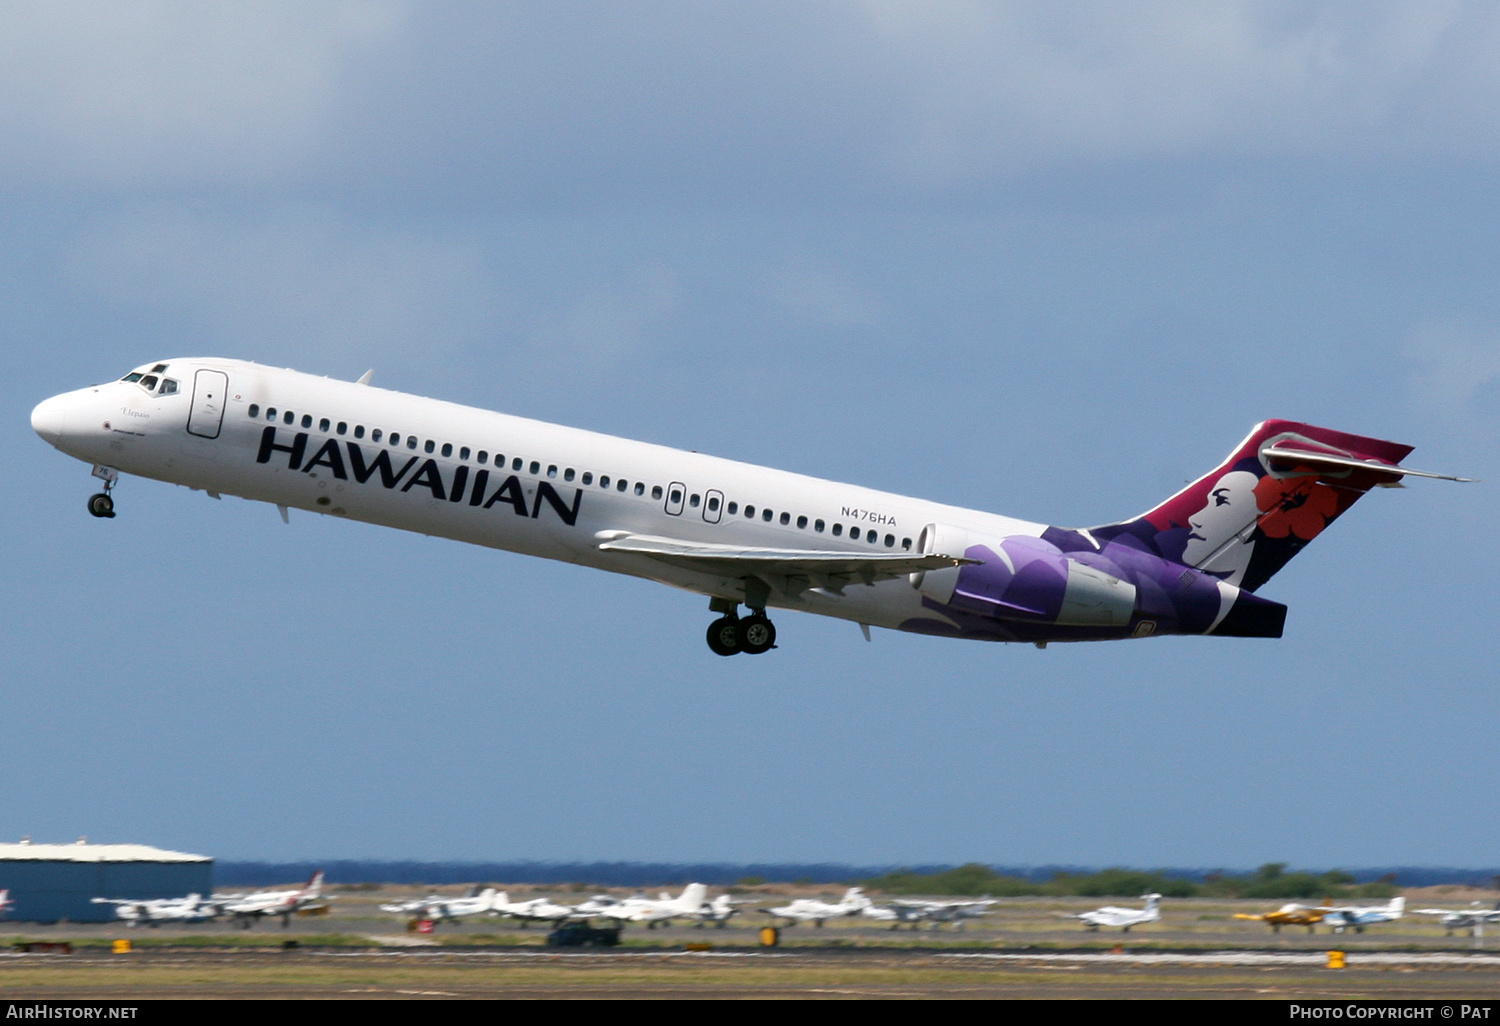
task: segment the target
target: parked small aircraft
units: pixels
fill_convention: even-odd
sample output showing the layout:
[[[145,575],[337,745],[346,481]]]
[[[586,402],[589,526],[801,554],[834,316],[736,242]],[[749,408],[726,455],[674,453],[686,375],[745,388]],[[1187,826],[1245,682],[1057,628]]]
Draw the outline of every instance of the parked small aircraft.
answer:
[[[1396,896],[1385,906],[1348,906],[1327,908],[1324,922],[1333,927],[1335,933],[1341,933],[1350,928],[1354,929],[1356,933],[1362,933],[1366,926],[1394,921],[1402,918],[1406,899],[1402,896]]]
[[[678,918],[696,918],[702,914],[706,903],[707,887],[700,883],[689,883],[677,899],[662,891],[658,899],[636,896],[594,908],[585,914],[615,920],[619,922],[645,922],[648,929],[655,929],[658,924],[669,925],[672,920]],[[587,904],[579,906],[574,910],[575,914],[583,914]]]
[[[814,899],[797,899],[784,906],[760,910],[767,914],[796,923],[812,922],[821,928],[826,920],[859,914],[872,907],[873,903],[858,886],[847,890],[840,902],[832,904]]]
[[[313,909],[326,900],[321,894],[324,872],[319,869],[303,887],[289,890],[263,891],[238,895],[215,895],[214,900],[225,914],[232,915],[242,928],[249,929],[254,920],[267,916],[281,916],[283,928],[289,927],[291,914]]]
[[[184,897],[167,899],[110,899],[98,897],[91,899],[94,904],[114,904],[116,917],[133,927],[143,924],[155,927],[164,922],[180,922],[191,923],[212,920],[220,915],[220,906],[212,901],[204,901],[201,894],[193,893]]]
[[[1500,922],[1500,901],[1497,901],[1494,908],[1486,909],[1478,902],[1472,902],[1468,909],[1451,909],[1431,908],[1414,910],[1414,914],[1441,916],[1440,925],[1445,927],[1446,933],[1450,936],[1457,930],[1463,929],[1470,930],[1475,938],[1482,937],[1485,924]]]
[[[476,886],[463,896],[455,897],[433,895],[420,899],[379,905],[381,911],[406,917],[436,922],[457,921],[462,917],[483,914],[494,910],[497,894],[494,888],[488,888],[481,891]]]
[[[1068,915],[1064,917],[1082,920],[1089,930],[1096,931],[1102,926],[1122,928],[1122,932],[1129,932],[1130,927],[1160,920],[1159,902],[1162,895],[1155,893],[1151,893],[1142,896],[1145,902],[1143,909],[1114,906],[1106,906],[1092,911]]]
[[[720,895],[711,902],[704,905],[697,916],[699,921],[697,925],[701,928],[707,923],[711,922],[715,924],[717,928],[724,928],[727,922],[742,911],[736,905],[755,903],[753,899],[744,899],[736,900],[726,893]]]
[[[543,897],[539,897],[520,902],[510,902],[508,892],[502,891],[495,899],[492,914],[519,920],[521,929],[526,929],[531,922],[559,922],[579,916],[578,908],[557,904]]]
[[[1259,914],[1235,913],[1234,919],[1266,922],[1277,933],[1283,925],[1306,926],[1309,933],[1315,933],[1315,924],[1323,921],[1332,902],[1325,899],[1324,906],[1316,907],[1293,903],[1285,904],[1275,911]]]
[[[876,920],[892,922],[891,930],[896,930],[904,923],[911,923],[914,930],[918,929],[923,921],[933,922],[935,927],[945,922],[956,922],[961,930],[964,920],[988,914],[990,907],[996,903],[994,899],[985,899],[941,902],[900,899],[890,901],[887,906],[874,906],[863,911],[863,915]]]

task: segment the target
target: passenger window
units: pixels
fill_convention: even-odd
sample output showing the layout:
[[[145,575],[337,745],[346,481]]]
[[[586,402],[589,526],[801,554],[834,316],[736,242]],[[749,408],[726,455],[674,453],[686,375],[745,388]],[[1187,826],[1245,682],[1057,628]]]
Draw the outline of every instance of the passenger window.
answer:
[[[539,474],[540,466],[539,461],[531,461],[529,468],[529,473],[534,476]]]
[[[178,389],[178,383],[175,379],[165,378],[162,382],[159,392],[163,396],[177,393]]]
[[[346,422],[339,422],[336,428],[337,434],[341,436],[347,433],[348,426]]]
[[[911,550],[912,541],[910,538],[902,538],[902,546],[903,550]]]
[[[277,410],[273,407],[268,407],[266,411],[266,420],[274,422],[277,417]]]
[[[311,428],[313,420],[313,418],[309,415],[304,414],[301,419],[301,425],[304,429]]]
[[[433,440],[430,439],[425,442],[424,451],[429,454],[434,453],[436,446]]]
[[[414,435],[408,435],[406,443],[408,450],[415,450],[417,447],[418,441]],[[432,443],[429,440],[428,444],[430,447]],[[429,447],[428,452],[432,451]]]
[[[331,424],[330,420],[327,418],[322,418],[319,423],[319,431],[326,433],[330,430]]]
[[[738,514],[738,503],[731,501],[727,506],[727,512],[732,515]]]
[[[763,510],[762,515],[762,520],[765,522],[770,522],[774,517],[773,511],[768,508]]]
[[[707,505],[709,512],[717,512],[720,507],[720,501],[718,497],[714,496],[710,496]]]
[[[294,423],[295,415],[292,411],[285,411],[283,414],[283,423],[287,425],[291,425]]]
[[[486,450],[479,450],[477,454],[477,462],[481,465],[487,464],[488,454]]]
[[[617,491],[622,493],[626,491],[629,483],[624,479],[620,479],[617,483],[616,488]]]
[[[663,490],[661,486],[653,486],[651,495],[653,499],[658,500],[662,498]]]
[[[636,496],[645,496],[645,485],[641,482],[637,482],[634,488],[634,492]]]
[[[859,528],[855,527],[850,529],[849,537],[853,540],[859,540],[861,532]]]
[[[451,457],[453,452],[453,447],[451,443],[444,443],[441,449],[441,455],[445,458]],[[467,450],[464,450],[464,454],[461,458],[467,458]]]
[[[682,493],[675,488],[671,491],[669,501],[675,506],[680,505],[683,500]]]
[[[806,529],[808,522],[808,518],[804,515],[797,517],[797,527],[800,529]]]
[[[392,432],[388,437],[388,444],[393,447],[399,446],[400,437],[399,433]]]
[[[564,472],[564,480],[567,482],[572,482],[575,477],[575,470],[572,468],[567,468]]]
[[[159,379],[153,375],[147,375],[140,380],[140,384],[149,392],[155,389]]]
[[[871,529],[866,531],[866,540],[871,544],[875,544],[878,539],[878,533],[873,529]]]
[[[258,417],[259,413],[259,408],[258,404],[252,404],[248,407],[248,415],[252,418]]]
[[[583,485],[591,485],[593,482],[593,476],[592,472],[585,472],[582,476],[581,481]]]
[[[842,535],[842,531],[843,529],[841,524],[836,523],[833,525],[832,532],[833,536],[838,537]]]
[[[821,534],[825,528],[825,522],[820,519],[814,522],[814,531]]]
[[[755,514],[755,506],[747,504],[744,509],[744,515],[748,518],[753,518]]]
[[[601,488],[607,489],[610,485],[611,478],[607,475],[601,475],[599,479],[599,484]]]
[[[382,436],[382,430],[377,428],[372,431],[371,436],[372,442],[380,443]],[[360,429],[356,429],[356,436],[358,438]]]
[[[555,479],[557,477],[558,469],[557,465],[549,465],[547,472],[547,477]]]
[[[788,525],[790,522],[790,514],[786,512],[780,513],[779,523],[784,526]]]
[[[893,535],[887,534],[884,539],[884,543],[885,547],[890,548],[894,547],[895,539]]]
[[[697,494],[692,494],[689,499],[689,506],[692,508],[697,508],[700,504],[700,496]]]

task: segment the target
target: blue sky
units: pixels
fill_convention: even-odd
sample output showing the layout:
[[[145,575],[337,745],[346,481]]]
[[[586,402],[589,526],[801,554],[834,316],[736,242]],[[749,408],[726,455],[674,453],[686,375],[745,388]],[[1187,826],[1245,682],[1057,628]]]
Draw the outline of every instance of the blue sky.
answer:
[[[12,393],[0,456],[8,586],[0,593],[1,735],[14,776],[0,803],[0,836],[142,842],[233,858],[796,860],[1187,865],[1493,865],[1500,829],[1494,818],[1494,486],[1427,482],[1370,496],[1261,591],[1291,609],[1281,641],[1176,638],[1041,650],[933,640],[784,613],[774,654],[723,661],[703,646],[707,601],[635,580],[313,516],[126,479],[112,522],[87,517],[88,471],[32,435],[27,415],[38,400],[170,355],[223,354],[352,379],[371,366],[384,386],[1058,524],[1087,525],[1136,515],[1211,466],[1259,419],[1281,416],[1415,444],[1411,465],[1500,480],[1500,192],[1500,11],[1469,3],[903,4],[5,3],[0,65],[0,306]]]

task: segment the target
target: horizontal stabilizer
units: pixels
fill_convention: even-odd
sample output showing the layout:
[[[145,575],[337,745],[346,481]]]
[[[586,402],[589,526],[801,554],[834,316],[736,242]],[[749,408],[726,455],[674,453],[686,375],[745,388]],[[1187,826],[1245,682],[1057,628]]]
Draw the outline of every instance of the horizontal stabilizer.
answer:
[[[1312,469],[1362,469],[1395,476],[1411,476],[1459,482],[1474,483],[1477,479],[1417,470],[1370,459],[1363,459],[1320,452],[1278,444],[1266,447],[1261,452],[1274,463],[1284,460]]]

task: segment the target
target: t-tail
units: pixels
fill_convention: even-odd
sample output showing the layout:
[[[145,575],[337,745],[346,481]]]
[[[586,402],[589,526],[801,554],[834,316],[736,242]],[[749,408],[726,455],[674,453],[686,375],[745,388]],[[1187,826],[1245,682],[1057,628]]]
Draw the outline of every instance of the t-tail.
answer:
[[[1253,593],[1372,487],[1400,487],[1403,476],[1469,480],[1400,467],[1398,463],[1412,451],[1411,446],[1295,422],[1268,420],[1256,426],[1222,463],[1156,507],[1130,521],[1093,529],[1090,533],[1103,540],[1129,534],[1166,559],[1182,563]]]

